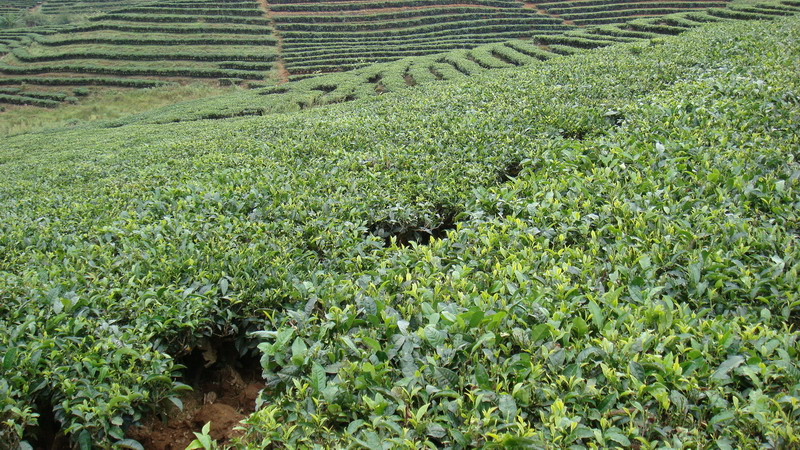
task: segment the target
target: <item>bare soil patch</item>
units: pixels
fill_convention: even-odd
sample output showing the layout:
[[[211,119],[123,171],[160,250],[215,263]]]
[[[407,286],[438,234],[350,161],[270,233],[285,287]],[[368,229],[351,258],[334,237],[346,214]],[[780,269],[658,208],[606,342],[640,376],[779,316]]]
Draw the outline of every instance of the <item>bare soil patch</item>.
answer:
[[[229,443],[232,438],[240,435],[239,424],[245,417],[255,411],[256,400],[265,385],[261,376],[261,369],[257,357],[240,358],[230,344],[196,350],[181,361],[187,367],[184,381],[194,389],[182,397],[183,411],[172,404],[161,416],[154,416],[147,419],[139,426],[131,427],[128,431],[128,437],[138,440],[145,448],[155,450],[184,450],[195,438],[194,432],[200,432],[203,426],[210,422],[210,435],[221,444]],[[216,360],[209,365],[209,355],[214,355],[211,359]]]

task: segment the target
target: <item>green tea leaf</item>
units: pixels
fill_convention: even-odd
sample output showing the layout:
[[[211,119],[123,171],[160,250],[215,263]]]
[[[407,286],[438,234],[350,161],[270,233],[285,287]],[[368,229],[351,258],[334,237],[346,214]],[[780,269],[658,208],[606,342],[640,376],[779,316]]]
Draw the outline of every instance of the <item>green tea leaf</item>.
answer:
[[[298,366],[302,365],[304,363],[308,348],[304,340],[299,337],[297,337],[292,345],[292,355],[291,359],[294,364]]]
[[[489,376],[485,367],[480,363],[475,364],[475,371],[474,371],[476,382],[478,386],[484,389],[490,389],[491,387],[490,383]]]
[[[591,314],[591,319],[598,330],[602,330],[605,318],[598,304],[593,301],[588,301],[587,307]]]
[[[573,330],[576,336],[580,338],[584,336],[588,331],[588,325],[583,318],[579,317],[575,317],[573,320]]]
[[[545,339],[550,336],[550,328],[548,324],[539,324],[531,329],[531,342],[536,342],[542,339]]]
[[[119,441],[115,442],[115,447],[124,449],[135,450],[145,450],[142,444],[135,440],[131,439],[124,439]]]
[[[7,350],[7,351],[3,359],[3,370],[9,371],[13,367],[16,362],[16,359],[18,351],[16,348],[12,347]]]
[[[501,413],[509,420],[517,414],[517,407],[516,402],[512,396],[507,394],[504,394],[499,397],[498,407]]]
[[[315,392],[320,392],[324,390],[327,386],[327,376],[324,368],[318,363],[314,362],[312,365],[311,375],[311,379],[310,383]]]
[[[611,429],[604,432],[604,438],[612,441],[626,448],[630,447],[631,443],[629,439],[621,432],[616,430]]]
[[[720,380],[720,381],[728,379],[730,371],[731,371],[745,362],[745,358],[740,355],[735,355],[730,357],[719,366],[715,372],[711,375],[711,379]]]

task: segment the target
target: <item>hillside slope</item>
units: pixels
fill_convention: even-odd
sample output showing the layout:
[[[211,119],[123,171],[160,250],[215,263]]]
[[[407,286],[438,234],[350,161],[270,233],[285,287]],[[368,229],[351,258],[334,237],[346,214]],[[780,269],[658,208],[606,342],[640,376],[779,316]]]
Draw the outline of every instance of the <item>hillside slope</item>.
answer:
[[[155,408],[163,408],[199,377],[175,363],[186,355],[204,355],[209,365],[237,358],[216,351],[227,341],[259,358],[267,385],[243,435],[223,443],[262,448],[273,445],[452,446],[574,445],[585,446],[796,446],[800,397],[798,358],[798,245],[800,81],[800,20],[793,17],[770,22],[716,24],[644,45],[625,44],[526,67],[481,74],[458,82],[425,85],[398,95],[266,117],[41,133],[4,139],[0,163],[0,440],[46,446],[62,432],[81,445],[111,446]]]
[[[593,34],[585,26],[619,24],[677,13],[713,11],[728,4],[727,0],[683,0],[634,2],[614,0],[584,0],[576,2],[525,2],[510,0],[477,0],[458,3],[450,0],[362,0],[343,2],[279,0],[275,2],[248,0],[165,0],[118,5],[104,0],[79,1],[52,0],[36,8],[38,18],[51,25],[0,31],[0,103],[50,108],[77,103],[98,85],[107,88],[140,88],[195,81],[212,84],[261,87],[413,57],[432,56],[431,61],[404,62],[404,67],[396,67],[398,78],[379,85],[378,91],[435,78],[448,78],[484,68],[503,67],[551,55],[569,53],[571,47],[599,46],[622,39],[610,35],[589,44],[574,37]],[[524,39],[532,51],[502,45],[498,52],[466,51],[481,45],[503,42]],[[443,52],[459,50],[463,53],[442,58]],[[71,21],[72,16],[84,19],[78,23],[54,25]],[[82,95],[71,95],[69,89],[78,86]],[[462,61],[448,67],[453,56]],[[778,14],[761,10],[756,15]]]
[[[276,86],[177,104],[97,125],[113,127],[136,123],[163,123],[289,112],[329,104],[377,96],[389,92],[399,92],[418,85],[443,80],[457,80],[487,72],[522,66],[540,64],[546,61],[597,48],[623,43],[637,43],[650,46],[651,40],[684,32],[707,23],[737,20],[767,20],[800,13],[800,4],[791,0],[776,2],[766,2],[749,5],[733,5],[704,12],[686,12],[651,18],[639,18],[613,25],[596,26],[565,31],[560,34],[537,34],[527,40],[509,40],[477,46],[469,50],[456,50],[424,56],[403,58],[397,61],[372,65],[359,69],[333,74],[328,74]]]

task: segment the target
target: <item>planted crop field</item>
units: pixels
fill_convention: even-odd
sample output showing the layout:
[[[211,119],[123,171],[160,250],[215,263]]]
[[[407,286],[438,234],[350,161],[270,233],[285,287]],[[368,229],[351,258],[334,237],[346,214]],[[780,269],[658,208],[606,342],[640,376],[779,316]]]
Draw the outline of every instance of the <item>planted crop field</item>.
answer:
[[[799,211],[800,199],[800,58],[798,4],[788,1],[705,9],[565,30],[411,57],[176,106],[117,121],[6,137],[0,150],[0,441],[14,448],[685,448],[794,448],[800,446],[800,282]],[[129,19],[151,14],[137,6],[94,22],[129,27],[148,23]],[[62,85],[42,87],[1,87],[10,96],[69,93]],[[27,56],[53,55],[44,40],[68,40],[67,32],[33,37]],[[280,51],[289,41],[266,15],[261,17]],[[179,5],[158,26],[199,27],[177,21]],[[4,61],[11,68],[73,62]],[[81,67],[113,67],[113,60],[91,57]],[[109,42],[95,42],[85,52],[109,51]],[[16,80],[49,79],[41,74],[15,74]],[[141,80],[121,73],[111,80]],[[146,58],[130,68],[152,67]],[[202,71],[206,60],[185,67]]]
[[[41,78],[40,83],[56,84],[58,80],[78,78],[86,79],[86,86],[105,84],[100,80],[110,78],[131,80],[130,85],[185,81],[195,79],[207,80],[224,84],[240,83],[244,80],[264,81],[274,69],[277,42],[258,2],[200,1],[150,3],[120,8],[118,3],[113,12],[90,15],[86,21],[57,28],[0,31],[0,55],[0,81],[24,78]],[[70,5],[84,13],[92,12],[89,6],[105,9],[104,2],[64,2],[51,5],[55,11],[42,10],[46,14],[59,14],[64,5]]]
[[[609,0],[605,1],[591,0],[579,0],[575,1],[535,3],[536,7],[551,15],[559,17],[570,23],[577,25],[597,25],[623,22],[633,17],[661,16],[673,13],[695,10],[702,10],[717,7],[724,7],[727,2],[718,0],[682,1],[684,0],[662,2],[658,1],[651,1],[641,2],[636,0],[628,1]]]
[[[613,24],[689,11],[706,12],[713,8],[735,18],[743,18],[726,8],[726,0],[708,0],[665,2],[631,2],[588,0],[565,2],[523,2],[512,0],[478,0],[461,3],[444,0],[360,0],[341,2],[314,0],[166,0],[121,4],[105,1],[46,0],[35,9],[47,17],[82,17],[81,22],[0,31],[0,77],[12,79],[33,76],[54,80],[70,77],[98,78],[107,77],[186,82],[193,79],[231,84],[268,86],[335,72],[345,72],[379,63],[438,55],[435,64],[444,64],[441,54],[450,51],[466,51],[482,45],[506,42],[513,39],[533,40],[543,47],[542,38],[580,32],[584,27]],[[432,77],[445,79],[455,70],[468,75],[471,64],[462,64],[461,70],[444,67]],[[508,66],[485,56],[482,61],[472,61],[483,68]],[[653,30],[653,24],[624,25],[633,30]],[[762,11],[740,11],[744,14],[766,14]],[[570,52],[555,46],[555,53]],[[514,55],[514,51],[499,50]]]
[[[34,0],[4,0],[0,5],[0,14],[4,14],[15,13],[33,8],[39,3]]]
[[[530,36],[535,33],[555,33],[566,28],[560,20],[522,7],[523,3],[495,1],[448,5],[422,2],[419,7],[413,2],[351,2],[345,10],[336,10],[324,2],[295,3],[271,2],[271,13],[276,27],[283,38],[283,58],[290,75],[310,74],[363,66],[371,62],[391,61],[408,56],[417,56],[438,53],[448,49],[470,48],[480,44]]]
[[[733,5],[701,12],[691,11],[657,17],[639,18],[618,24],[581,27],[575,27],[557,34],[536,34],[525,40],[515,39],[485,44],[468,49],[458,49],[422,56],[413,56],[348,71],[319,75],[295,75],[289,77],[291,81],[277,85],[255,82],[247,82],[253,89],[236,94],[184,103],[108,122],[102,126],[118,126],[136,123],[165,123],[291,112],[329,104],[352,101],[404,90],[435,81],[453,81],[501,69],[540,64],[551,59],[623,43],[649,46],[653,40],[681,33],[708,23],[747,20],[772,19],[800,12],[800,6],[789,1],[752,4],[745,6]]]
[[[121,6],[120,2],[111,0],[47,0],[36,2],[41,4],[40,11],[45,14],[50,15],[90,14],[106,12],[112,10],[117,9]],[[128,5],[147,2],[147,0],[129,0],[124,3]]]

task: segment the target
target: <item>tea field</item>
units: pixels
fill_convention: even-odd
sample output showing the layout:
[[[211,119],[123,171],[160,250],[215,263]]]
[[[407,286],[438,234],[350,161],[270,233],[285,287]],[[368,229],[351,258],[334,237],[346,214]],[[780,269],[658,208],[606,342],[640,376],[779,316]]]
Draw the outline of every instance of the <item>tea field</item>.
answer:
[[[109,90],[152,88],[168,84],[200,82],[211,85],[269,88],[295,93],[298,99],[268,99],[245,95],[247,106],[238,111],[249,116],[255,111],[282,110],[364,96],[371,87],[376,94],[437,79],[449,79],[487,69],[515,66],[582,49],[663,33],[674,34],[703,23],[735,19],[768,19],[784,14],[793,14],[798,5],[792,0],[753,6],[751,0],[686,0],[656,1],[587,0],[558,2],[528,2],[512,0],[472,0],[460,3],[448,0],[358,0],[343,2],[279,0],[273,2],[250,0],[136,0],[123,5],[105,0],[52,0],[41,2],[3,0],[0,4],[0,86],[23,92],[2,92],[0,102],[12,111],[24,107],[53,108],[81,103],[87,95],[74,95],[73,89],[103,94]],[[331,73],[342,75],[316,83],[290,83]],[[328,88],[354,85],[370,84],[331,95]],[[388,64],[380,69],[373,68],[376,63]],[[228,97],[225,88],[218,93]]]
[[[789,0],[779,2],[761,2],[749,4],[731,4],[724,8],[713,8],[700,12],[690,11],[649,18],[635,18],[618,24],[578,27],[555,34],[535,34],[526,39],[507,39],[466,49],[458,49],[426,55],[408,57],[389,62],[379,63],[348,71],[318,75],[302,79],[303,75],[293,76],[294,81],[266,87],[258,87],[237,93],[172,105],[138,115],[133,115],[98,125],[115,127],[135,123],[166,123],[241,116],[267,115],[278,112],[291,112],[331,104],[378,96],[385,93],[402,91],[418,85],[439,81],[455,81],[493,70],[541,64],[546,61],[601,47],[624,43],[638,43],[645,46],[650,45],[651,40],[681,33],[708,23],[742,20],[769,20],[787,15],[793,15],[800,11],[800,4]]]
[[[192,442],[200,448],[495,448],[791,448],[800,446],[799,290],[800,146],[800,22],[795,1],[741,4],[651,18],[627,16],[623,25],[600,24],[409,58],[168,107],[129,118],[5,137],[0,149],[0,439],[9,448],[183,448]],[[161,17],[144,4],[98,16],[97,30],[76,33],[74,39],[98,39],[96,52],[115,53],[110,24],[151,26],[156,16],[168,28],[218,29],[228,22],[183,23],[179,5]],[[274,49],[286,59],[290,36],[276,36],[277,17],[259,15],[243,28],[264,31],[236,36],[271,40],[250,50]],[[78,48],[68,34],[52,33],[25,50],[31,55],[53,55],[48,48]],[[237,99],[267,102],[294,95],[294,104],[250,113]],[[592,10],[549,5],[571,21],[600,19]],[[251,8],[233,2],[206,17],[232,17]],[[178,421],[185,429],[166,446],[163,433]],[[159,81],[130,73],[112,79]],[[27,84],[7,96],[33,94]],[[87,59],[79,67],[110,67]],[[228,402],[237,393],[250,404]]]

